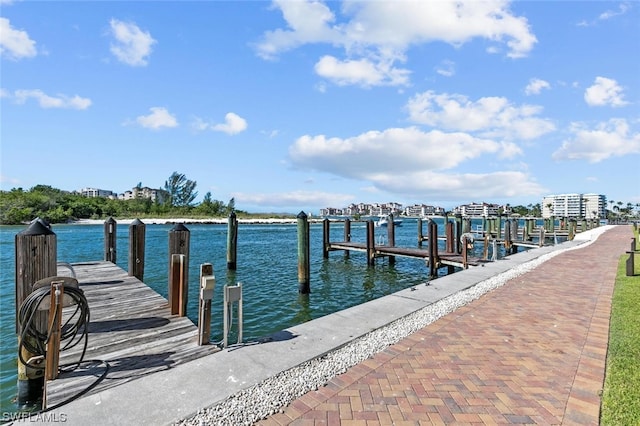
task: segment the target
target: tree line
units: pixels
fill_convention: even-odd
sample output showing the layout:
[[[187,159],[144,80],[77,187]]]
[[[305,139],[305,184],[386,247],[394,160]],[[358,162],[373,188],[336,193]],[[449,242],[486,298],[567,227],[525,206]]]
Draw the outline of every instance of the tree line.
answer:
[[[161,196],[154,201],[150,198],[138,197],[128,200],[99,197],[87,197],[77,193],[65,191],[46,185],[37,185],[28,190],[14,188],[9,191],[0,191],[0,224],[11,225],[27,223],[38,217],[52,223],[63,223],[80,219],[96,219],[136,217],[174,217],[178,216],[197,217],[224,217],[236,210],[233,197],[226,205],[223,201],[213,199],[212,194],[207,192],[200,203],[194,203],[197,196],[196,182],[188,179],[184,174],[175,172],[166,180]],[[140,182],[137,187],[142,187]]]

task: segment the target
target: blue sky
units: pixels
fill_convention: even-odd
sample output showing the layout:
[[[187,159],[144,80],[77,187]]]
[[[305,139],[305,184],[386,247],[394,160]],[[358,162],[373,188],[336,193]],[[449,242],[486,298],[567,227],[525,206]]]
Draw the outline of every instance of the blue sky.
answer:
[[[160,189],[174,170],[197,182],[198,200],[207,192],[227,203],[233,196],[237,208],[252,212],[316,212],[323,207],[340,207],[359,202],[425,203],[449,208],[463,203],[486,202],[528,205],[541,202],[544,195],[568,193],[599,193],[614,201],[640,203],[640,3],[587,1],[474,1],[468,2],[358,1],[206,1],[76,2],[0,0],[1,189],[44,184],[66,190],[94,187],[121,193],[139,184]]]

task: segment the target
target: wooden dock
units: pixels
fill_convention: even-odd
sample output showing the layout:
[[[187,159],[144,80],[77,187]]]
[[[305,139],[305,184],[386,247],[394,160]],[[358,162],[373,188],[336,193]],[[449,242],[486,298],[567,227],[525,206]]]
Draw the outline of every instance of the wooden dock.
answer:
[[[88,328],[88,345],[83,359],[104,361],[92,363],[86,362],[74,371],[62,372],[57,379],[48,381],[46,387],[46,407],[53,407],[75,397],[97,381],[104,373],[108,362],[107,375],[86,394],[91,394],[107,388],[113,387],[158,371],[169,369],[175,366],[220,351],[216,345],[198,345],[198,328],[189,318],[170,314],[168,301],[145,284],[113,263],[101,261],[71,264],[88,302],[90,311],[90,322]],[[74,348],[61,352],[61,365],[78,362],[84,346],[78,343]],[[74,309],[69,307],[64,310],[64,315],[70,315],[69,310]]]
[[[404,247],[400,247],[384,245],[375,245],[373,248],[375,257],[395,256],[422,259],[428,266],[429,260],[429,250],[425,249]],[[356,251],[366,253],[368,249],[366,244],[362,243],[346,241],[340,242],[329,242],[326,248],[330,251]],[[444,266],[453,266],[463,268],[465,263],[462,255],[451,253],[438,253],[436,262]],[[467,260],[467,266],[477,266],[484,262],[481,258],[469,257]]]

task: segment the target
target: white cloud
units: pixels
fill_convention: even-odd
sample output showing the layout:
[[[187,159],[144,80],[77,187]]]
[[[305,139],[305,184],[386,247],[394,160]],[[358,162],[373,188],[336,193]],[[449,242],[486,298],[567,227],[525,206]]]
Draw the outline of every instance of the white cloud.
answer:
[[[154,130],[158,130],[162,128],[173,128],[178,126],[178,122],[174,115],[171,114],[166,108],[160,107],[150,107],[151,114],[144,116],[138,116],[136,119],[136,123],[142,127]]]
[[[411,71],[391,67],[388,63],[377,62],[377,63],[365,58],[354,60],[348,60],[342,61],[332,56],[326,55],[319,60],[315,66],[315,70],[318,75],[333,81],[339,85],[358,85],[366,87],[373,86],[389,85],[394,86],[408,84],[408,76]]]
[[[426,193],[430,199],[450,200],[469,199],[501,199],[499,198],[525,196],[530,197],[539,196],[549,191],[540,185],[527,173],[516,171],[504,171],[485,173],[441,173],[429,171],[420,171],[401,175],[386,175],[385,179],[381,179],[375,183],[380,189],[394,193],[400,193],[424,199]]]
[[[616,80],[598,76],[595,80],[594,84],[586,89],[584,96],[586,103],[591,106],[604,106],[608,105],[614,107],[620,107],[628,104],[623,98],[622,88],[618,84]]]
[[[225,115],[225,123],[213,125],[212,128],[213,130],[220,131],[232,135],[239,133],[247,129],[247,123],[245,119],[234,113],[230,112]]]
[[[74,109],[83,110],[88,108],[92,103],[91,99],[79,97],[78,95],[70,96],[59,94],[55,96],[51,96],[38,89],[34,89],[32,90],[16,90],[13,95],[17,103],[24,104],[29,98],[36,99],[41,108],[53,108]]]
[[[525,89],[525,95],[536,95],[541,93],[542,89],[550,89],[550,84],[546,81],[536,78],[532,78],[529,82]]]
[[[428,91],[412,97],[407,104],[410,119],[417,123],[450,130],[469,132],[477,132],[481,135],[491,137],[497,136],[509,138],[528,139],[534,139],[554,130],[555,126],[550,120],[537,117],[542,110],[540,106],[525,105],[519,106],[511,105],[505,97],[487,97],[481,98],[474,102],[462,95],[442,93],[438,94],[433,91]]]
[[[286,51],[308,43],[324,43],[343,48],[345,53],[345,59],[326,56],[316,64],[316,70],[321,76],[333,79],[340,84],[361,84],[407,85],[409,71],[395,66],[396,61],[405,62],[405,54],[411,46],[438,41],[444,42],[458,47],[476,38],[483,38],[494,43],[487,51],[497,51],[496,46],[507,45],[508,51],[507,56],[514,58],[526,56],[537,41],[530,29],[526,18],[513,15],[504,0],[482,1],[393,2],[373,1],[369,2],[353,1],[344,1],[340,10],[345,22],[339,22],[333,11],[324,3],[317,1],[298,1],[276,0],[274,6],[280,9],[288,27],[265,32],[260,42],[256,45],[257,53],[264,58],[271,59]]]
[[[591,163],[596,163],[612,157],[618,157],[633,154],[640,154],[640,133],[632,133],[626,120],[622,119],[613,119],[599,124],[594,129],[590,129],[581,123],[575,123],[572,127],[573,138],[569,140],[564,141],[561,147],[551,155],[554,160],[585,160]]]
[[[289,150],[290,159],[296,167],[332,173],[344,177],[377,181],[381,176],[397,173],[401,174],[421,170],[443,170],[452,168],[467,160],[473,159],[485,154],[519,153],[519,149],[508,143],[504,144],[489,140],[476,138],[464,133],[446,133],[439,131],[424,132],[414,127],[408,128],[394,128],[383,131],[370,131],[351,138],[328,138],[323,135],[313,136],[306,135],[298,138]]]
[[[136,24],[123,22],[112,18],[110,22],[111,33],[115,40],[111,45],[110,51],[123,63],[133,66],[146,66],[148,62],[148,57],[151,53],[152,47],[157,41],[152,38],[149,32],[143,32]]]
[[[413,127],[366,132],[350,138],[329,138],[323,135],[299,137],[289,149],[290,164],[299,169],[328,173],[341,178],[360,180],[371,184],[374,190],[406,195],[413,198],[454,199],[501,198],[505,196],[537,196],[545,192],[525,171],[493,171],[486,173],[458,173],[455,169],[470,161],[481,161],[486,155],[495,166],[495,159],[506,157],[510,158],[521,153],[520,149],[513,144],[477,138],[465,133],[446,133],[435,130],[425,132]],[[329,202],[321,205],[334,205]]]
[[[296,206],[303,207],[320,205],[321,206],[341,206],[355,201],[355,196],[348,194],[340,194],[315,191],[290,191],[292,192],[274,193],[254,193],[256,194],[239,192],[231,194],[237,205],[242,204],[276,207],[287,207]]]
[[[230,112],[225,115],[225,122],[217,124],[207,122],[197,116],[190,126],[197,131],[203,131],[210,130],[223,132],[232,135],[237,134],[247,129],[248,126],[246,120],[233,112]]]
[[[615,10],[608,10],[600,14],[598,18],[600,20],[608,20],[621,15],[625,14],[631,7],[628,3],[624,2],[619,4],[619,7],[617,11]]]
[[[25,58],[33,57],[37,55],[36,42],[31,39],[26,31],[14,29],[11,25],[9,19],[0,16],[0,55],[12,60],[17,60]]]

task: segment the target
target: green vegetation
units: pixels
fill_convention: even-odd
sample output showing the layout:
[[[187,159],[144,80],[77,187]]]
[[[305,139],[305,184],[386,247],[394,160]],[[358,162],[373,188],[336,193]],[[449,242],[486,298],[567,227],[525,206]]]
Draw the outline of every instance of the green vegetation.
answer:
[[[202,203],[194,205],[196,182],[187,179],[184,175],[174,172],[165,183],[165,191],[159,190],[163,196],[158,196],[154,202],[151,198],[139,197],[128,200],[122,200],[99,197],[88,197],[54,188],[46,185],[38,185],[26,191],[21,188],[15,188],[8,191],[0,191],[0,224],[7,225],[27,223],[38,217],[52,223],[62,223],[79,219],[105,219],[109,217],[119,218],[182,217],[202,218],[225,217],[236,208],[233,198],[227,203],[213,199],[210,192],[205,195]],[[245,214],[243,211],[236,214]]]
[[[605,383],[602,402],[601,425],[640,425],[640,256],[636,253],[634,276],[630,277],[626,276],[626,260],[629,255],[623,255],[620,259],[613,297],[611,320],[610,324]],[[636,248],[638,248],[638,228],[633,228],[636,239]]]

